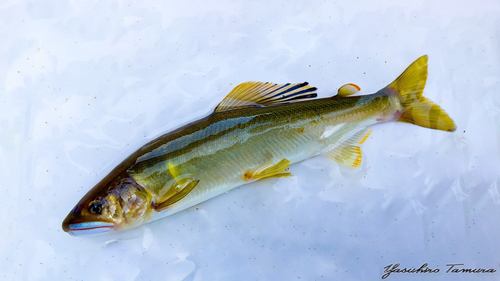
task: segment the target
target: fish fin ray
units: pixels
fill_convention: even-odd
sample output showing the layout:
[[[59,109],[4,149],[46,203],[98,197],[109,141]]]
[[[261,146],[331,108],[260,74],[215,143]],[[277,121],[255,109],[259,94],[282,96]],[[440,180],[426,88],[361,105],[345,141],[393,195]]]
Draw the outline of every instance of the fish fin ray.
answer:
[[[406,109],[402,114],[397,121],[399,122],[403,122],[417,125],[422,127],[440,130],[452,132],[457,128],[452,119],[437,105],[428,99],[424,97],[420,97],[419,101],[413,103],[409,106]]]
[[[326,152],[325,156],[332,160],[336,161],[337,163],[342,164],[353,167],[360,167],[362,159],[362,155],[361,150],[359,146],[351,145],[341,145]]]
[[[278,104],[293,101],[303,100],[315,98],[318,95],[314,92],[317,88],[308,86],[307,82],[296,84],[277,84],[266,82],[244,82],[235,87],[219,104],[215,109],[214,112],[220,112],[239,108],[252,107],[259,107],[267,105]]]
[[[290,166],[290,160],[284,159],[273,165],[264,165],[264,166],[254,170],[248,171],[243,175],[243,179],[246,181],[259,180],[263,179],[272,178],[289,177],[293,175],[285,170]]]
[[[324,152],[325,156],[332,160],[336,161],[337,163],[347,165],[353,167],[360,167],[362,160],[362,155],[360,145],[364,143],[371,133],[371,129],[364,129],[366,130],[361,130],[353,135],[348,139],[337,146],[331,149]]]
[[[200,180],[196,180],[189,178],[187,179],[183,179],[179,181],[175,181],[168,191],[163,195],[159,201],[154,207],[155,211],[159,212],[164,210],[173,204],[179,201],[185,197],[196,187]]]
[[[370,135],[372,131],[373,130],[369,129],[367,130],[363,130],[357,133],[352,137],[354,142],[359,143],[357,144],[362,144],[367,140]]]
[[[396,79],[388,86],[397,90],[400,96],[401,103],[405,107],[409,105],[416,100],[422,97],[424,88],[426,84],[427,74],[427,70],[428,58],[426,54],[416,60]]]
[[[351,95],[355,94],[361,90],[359,86],[355,84],[351,83],[349,83],[344,85],[338,89],[338,95],[342,97],[347,97]]]
[[[258,179],[257,181],[263,180],[271,178],[288,178],[292,176],[293,176],[293,174],[289,172],[281,172],[283,173],[274,174],[274,175],[263,178]]]
[[[396,90],[403,108],[403,112],[397,121],[418,125],[423,127],[451,132],[456,131],[456,126],[447,113],[436,104],[423,96],[423,91],[426,84],[427,74],[427,63],[428,59],[426,55],[419,58],[414,62],[394,81],[388,87]]]

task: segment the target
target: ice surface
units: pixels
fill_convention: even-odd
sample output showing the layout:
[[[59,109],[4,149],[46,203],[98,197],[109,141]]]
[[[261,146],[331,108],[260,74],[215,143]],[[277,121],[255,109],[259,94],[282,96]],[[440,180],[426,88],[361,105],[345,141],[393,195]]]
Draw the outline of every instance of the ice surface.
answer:
[[[384,266],[397,263],[412,268],[427,263],[437,274],[393,274],[386,280],[500,280],[500,176],[500,26],[498,1],[384,1],[311,1],[1,1],[0,6],[0,169],[4,184],[0,191],[3,202],[0,206],[0,280],[355,280],[379,280],[384,273]],[[452,134],[400,123],[377,125],[363,147],[364,161],[360,169],[348,169],[320,156],[291,167],[292,179],[267,180],[241,187],[171,217],[125,232],[86,238],[71,237],[60,228],[62,220],[81,197],[125,157],[156,136],[209,114],[232,88],[243,81],[298,82],[308,81],[322,97],[333,95],[345,83],[359,84],[363,93],[371,93],[391,82],[415,59],[424,54],[429,54],[429,75],[425,95],[446,109],[459,128]],[[487,274],[445,274],[449,263],[464,263],[464,267],[494,269],[498,272]]]

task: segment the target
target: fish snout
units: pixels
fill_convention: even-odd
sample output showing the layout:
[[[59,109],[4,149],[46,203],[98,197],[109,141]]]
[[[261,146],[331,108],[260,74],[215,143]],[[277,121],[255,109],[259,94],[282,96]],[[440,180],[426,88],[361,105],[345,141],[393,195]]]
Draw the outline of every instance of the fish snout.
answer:
[[[76,217],[73,211],[71,213],[67,215],[62,224],[62,228],[65,232],[69,232],[70,230],[70,225],[71,223],[75,218]]]
[[[83,217],[79,214],[77,210],[73,210],[73,211],[69,213],[62,223],[62,229],[71,235],[76,236],[89,235],[102,233],[107,232],[113,229],[114,223],[110,222],[100,221],[96,221]]]

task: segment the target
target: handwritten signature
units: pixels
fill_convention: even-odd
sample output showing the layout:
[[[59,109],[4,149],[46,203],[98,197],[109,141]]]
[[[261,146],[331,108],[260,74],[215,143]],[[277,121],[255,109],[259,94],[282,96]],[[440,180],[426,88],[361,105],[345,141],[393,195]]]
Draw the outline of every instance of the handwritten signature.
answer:
[[[413,273],[415,274],[420,273],[435,274],[440,272],[440,268],[429,268],[428,263],[424,263],[418,268],[413,267],[411,268],[400,268],[400,263],[390,264],[384,267],[384,275],[381,276],[381,279],[385,279],[389,277],[393,273],[397,274],[398,273]],[[464,267],[464,264],[460,263],[451,263],[446,265],[448,268],[445,273],[474,273],[478,274],[485,273],[494,273],[497,271],[492,268],[487,269],[481,268],[468,268]]]

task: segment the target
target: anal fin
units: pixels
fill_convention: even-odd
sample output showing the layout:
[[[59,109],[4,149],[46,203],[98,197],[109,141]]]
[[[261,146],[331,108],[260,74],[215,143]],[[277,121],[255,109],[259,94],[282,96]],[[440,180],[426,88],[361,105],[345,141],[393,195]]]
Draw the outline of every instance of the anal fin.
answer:
[[[325,155],[329,158],[341,164],[347,165],[353,167],[360,167],[362,158],[361,150],[359,146],[349,145],[342,145],[338,147],[327,152]]]
[[[263,167],[253,170],[248,171],[243,175],[243,179],[246,181],[259,180],[269,178],[289,177],[293,174],[284,171],[290,166],[290,160],[284,159],[273,165],[264,165]]]
[[[360,167],[362,160],[362,155],[360,145],[364,143],[371,133],[371,130],[364,130],[355,134],[351,137],[339,145],[331,149],[324,152],[325,156],[341,164],[347,165],[353,167]]]

